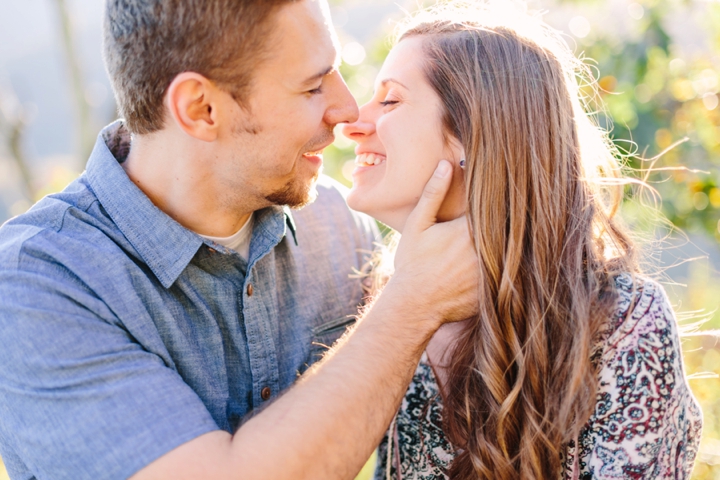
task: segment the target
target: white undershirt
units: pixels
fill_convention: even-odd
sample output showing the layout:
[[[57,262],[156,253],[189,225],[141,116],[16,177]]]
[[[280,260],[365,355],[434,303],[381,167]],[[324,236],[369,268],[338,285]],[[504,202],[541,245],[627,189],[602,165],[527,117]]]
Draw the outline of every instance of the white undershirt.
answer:
[[[246,260],[248,260],[252,231],[254,214],[252,214],[238,232],[228,237],[213,237],[204,235],[200,235],[204,238],[224,246],[237,252]]]

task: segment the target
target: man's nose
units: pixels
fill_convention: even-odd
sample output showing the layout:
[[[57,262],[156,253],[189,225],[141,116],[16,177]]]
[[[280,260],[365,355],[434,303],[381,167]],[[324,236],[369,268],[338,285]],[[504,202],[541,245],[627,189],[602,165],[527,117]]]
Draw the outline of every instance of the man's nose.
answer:
[[[359,112],[357,103],[351,93],[340,73],[337,70],[326,79],[326,85],[329,91],[330,96],[329,103],[325,116],[326,123],[333,125],[341,123],[350,123],[355,122],[358,118]]]

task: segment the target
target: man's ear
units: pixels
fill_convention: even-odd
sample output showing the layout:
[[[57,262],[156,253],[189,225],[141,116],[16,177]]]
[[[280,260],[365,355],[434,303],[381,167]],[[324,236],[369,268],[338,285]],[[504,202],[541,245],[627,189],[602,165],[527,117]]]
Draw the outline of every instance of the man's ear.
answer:
[[[195,72],[183,72],[175,77],[168,88],[165,97],[165,104],[168,109],[170,117],[186,134],[203,141],[210,142],[215,141],[218,135],[219,99],[219,89],[207,78]]]

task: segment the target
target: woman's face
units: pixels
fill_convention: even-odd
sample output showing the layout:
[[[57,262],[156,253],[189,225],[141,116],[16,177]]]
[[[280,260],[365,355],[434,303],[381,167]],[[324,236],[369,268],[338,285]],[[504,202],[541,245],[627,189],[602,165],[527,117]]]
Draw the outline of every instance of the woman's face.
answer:
[[[417,203],[425,186],[441,159],[447,159],[454,164],[453,185],[437,216],[440,221],[456,218],[464,212],[463,172],[458,166],[463,154],[458,140],[451,140],[448,146],[444,140],[441,120],[442,110],[440,99],[426,79],[423,69],[422,37],[411,37],[400,42],[389,54],[377,78],[374,95],[370,102],[361,107],[358,121],[343,127],[343,135],[358,143],[356,150],[356,167],[353,173],[353,187],[348,197],[348,203],[351,208],[368,214],[401,232],[408,216]]]

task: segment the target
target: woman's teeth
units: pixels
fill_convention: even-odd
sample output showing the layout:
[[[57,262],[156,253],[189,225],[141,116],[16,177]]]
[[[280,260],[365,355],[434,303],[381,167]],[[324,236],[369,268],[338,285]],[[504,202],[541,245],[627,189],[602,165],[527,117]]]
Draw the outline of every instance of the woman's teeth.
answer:
[[[355,160],[355,164],[362,167],[365,166],[374,166],[378,165],[382,163],[386,160],[386,157],[382,155],[371,153],[358,154]]]

